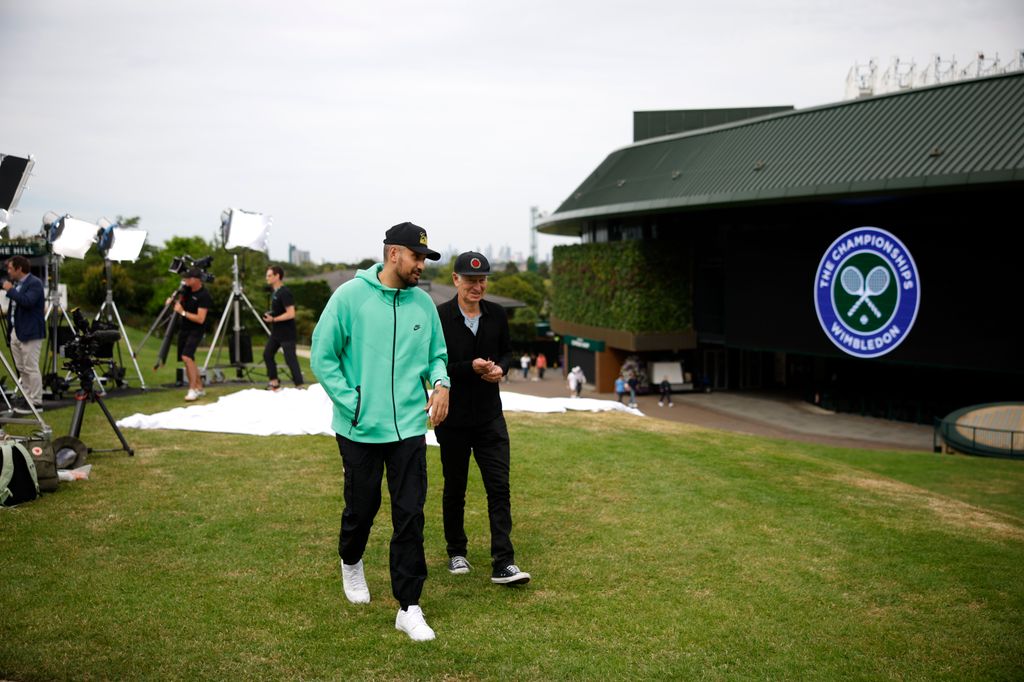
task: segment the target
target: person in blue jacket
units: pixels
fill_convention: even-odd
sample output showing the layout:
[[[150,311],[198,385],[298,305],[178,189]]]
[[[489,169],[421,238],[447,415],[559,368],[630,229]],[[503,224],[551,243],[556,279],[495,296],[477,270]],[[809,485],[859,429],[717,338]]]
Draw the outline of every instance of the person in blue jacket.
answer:
[[[424,505],[427,490],[426,435],[428,418],[436,425],[446,419],[448,408],[447,348],[438,313],[428,293],[417,286],[427,257],[436,261],[441,255],[428,248],[426,230],[406,221],[386,231],[384,261],[362,271],[335,291],[324,309],[312,336],[311,368],[333,404],[333,424],[344,468],[344,502],[339,539],[340,568],[345,595],[352,604],[370,602],[370,593],[365,578],[362,559],[375,516],[380,507],[382,478],[386,468],[393,529],[390,544],[391,591],[400,606],[394,626],[415,641],[432,640],[435,636],[418,604],[427,572],[423,543]],[[428,387],[434,388],[428,400]]]
[[[45,334],[45,294],[42,282],[30,272],[31,264],[25,256],[14,256],[8,260],[6,266],[9,279],[4,281],[2,285],[11,303],[9,310],[11,335],[10,344],[12,354],[19,376],[25,398],[13,401],[12,406],[15,412],[21,414],[31,414],[30,402],[38,411],[42,411],[42,378],[39,366],[39,358]]]

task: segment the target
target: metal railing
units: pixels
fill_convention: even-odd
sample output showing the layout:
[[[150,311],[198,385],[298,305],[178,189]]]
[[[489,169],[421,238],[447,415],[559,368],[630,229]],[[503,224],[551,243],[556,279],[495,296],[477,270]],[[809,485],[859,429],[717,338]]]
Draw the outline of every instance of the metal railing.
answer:
[[[933,447],[935,453],[941,452],[941,442],[954,449],[963,448],[973,450],[968,454],[1004,454],[1011,457],[1024,457],[1024,431],[977,426],[934,418]]]

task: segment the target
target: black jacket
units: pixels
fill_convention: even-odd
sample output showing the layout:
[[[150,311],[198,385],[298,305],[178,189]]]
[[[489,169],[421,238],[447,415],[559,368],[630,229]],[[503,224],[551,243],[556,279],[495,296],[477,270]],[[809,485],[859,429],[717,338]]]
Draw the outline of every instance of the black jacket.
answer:
[[[476,358],[490,359],[500,365],[506,374],[509,370],[511,355],[507,314],[501,306],[484,300],[480,301],[481,319],[475,336],[466,326],[456,297],[437,306],[448,352],[448,374],[452,384],[449,400],[449,414],[441,426],[466,428],[481,424],[500,416],[502,409],[498,384],[485,381],[472,369],[472,361]]]

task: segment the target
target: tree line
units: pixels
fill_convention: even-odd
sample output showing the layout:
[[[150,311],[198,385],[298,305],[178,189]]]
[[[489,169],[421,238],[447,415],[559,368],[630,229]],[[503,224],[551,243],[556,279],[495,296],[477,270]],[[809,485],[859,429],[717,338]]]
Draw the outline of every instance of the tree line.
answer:
[[[209,240],[199,236],[168,238],[162,246],[146,244],[136,262],[113,263],[111,271],[113,297],[126,324],[146,328],[157,317],[166,300],[180,285],[181,276],[169,270],[173,258],[187,255],[197,260],[212,254],[213,260],[207,271],[216,278],[206,285],[214,301],[215,309],[210,312],[218,320],[233,288],[232,266],[234,255],[239,259],[241,285],[258,313],[268,309],[270,292],[265,282],[265,272],[270,265],[281,265],[286,271],[285,283],[295,296],[297,307],[296,320],[299,336],[308,341],[321,311],[332,293],[326,283],[318,280],[298,282],[297,278],[340,269],[358,269],[372,266],[376,262],[369,258],[353,264],[340,263],[295,265],[269,259],[265,253],[242,248],[225,250],[218,235]],[[526,306],[515,310],[510,317],[510,332],[515,342],[527,342],[535,339],[535,322],[547,319],[550,311],[550,280],[546,262],[520,272],[514,263],[507,263],[504,270],[491,274],[488,293],[513,298],[524,302]],[[61,267],[61,281],[68,286],[69,305],[96,311],[105,301],[107,283],[103,257],[95,250],[91,250],[84,259],[65,259]],[[447,264],[427,266],[423,279],[450,284],[454,257]],[[247,312],[242,323],[256,336],[263,331]],[[118,223],[126,227],[137,227],[141,219],[137,217],[118,218]]]

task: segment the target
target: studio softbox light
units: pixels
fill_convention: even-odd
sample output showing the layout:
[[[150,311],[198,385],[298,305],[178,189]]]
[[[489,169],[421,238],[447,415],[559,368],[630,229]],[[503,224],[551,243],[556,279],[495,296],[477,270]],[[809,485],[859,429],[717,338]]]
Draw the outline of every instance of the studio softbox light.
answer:
[[[272,217],[264,214],[237,209],[230,209],[228,219],[225,225],[226,236],[224,234],[225,248],[243,247],[259,251],[266,251],[270,227],[272,223]]]
[[[82,220],[69,217],[64,217],[63,225],[58,234],[52,243],[54,253],[67,257],[83,259],[94,241],[99,230],[98,225]]]
[[[137,260],[146,241],[148,234],[146,230],[134,228],[126,228],[114,227],[113,232],[113,240],[105,256],[109,261],[132,262]]]

